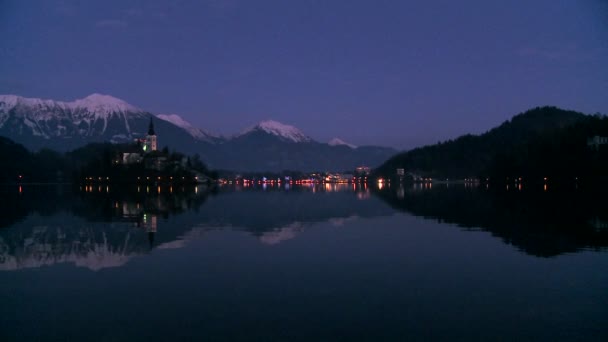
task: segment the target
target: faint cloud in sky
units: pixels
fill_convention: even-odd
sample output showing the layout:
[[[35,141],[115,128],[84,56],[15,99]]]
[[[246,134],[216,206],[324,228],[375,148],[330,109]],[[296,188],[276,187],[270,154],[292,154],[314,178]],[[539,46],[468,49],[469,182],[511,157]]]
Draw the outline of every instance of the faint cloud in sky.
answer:
[[[143,9],[139,8],[132,8],[124,10],[124,12],[127,16],[136,17],[143,15],[144,13]]]
[[[75,6],[65,1],[58,1],[55,10],[58,14],[65,16],[73,16],[77,14],[78,12]]]
[[[134,7],[126,9],[122,11],[122,16],[129,19],[129,20],[134,19],[148,18],[157,19],[165,19],[173,9],[175,5],[171,3],[165,4],[158,4],[153,3],[138,7]]]
[[[517,54],[522,57],[535,57],[558,61],[567,60],[574,61],[587,60],[592,59],[595,55],[594,51],[584,49],[579,47],[574,44],[567,44],[562,46],[549,48],[545,47],[524,47],[517,50]]]
[[[95,25],[99,28],[118,29],[126,28],[129,24],[127,22],[123,20],[113,19],[106,19],[98,21],[97,21]]]
[[[235,9],[237,6],[237,0],[206,0],[209,5],[209,6],[217,10],[226,11]]]
[[[533,47],[526,47],[522,48],[517,51],[518,55],[525,57],[527,56],[531,56],[542,57],[550,59],[557,59],[561,57],[561,53],[559,51],[555,50],[546,49]]]

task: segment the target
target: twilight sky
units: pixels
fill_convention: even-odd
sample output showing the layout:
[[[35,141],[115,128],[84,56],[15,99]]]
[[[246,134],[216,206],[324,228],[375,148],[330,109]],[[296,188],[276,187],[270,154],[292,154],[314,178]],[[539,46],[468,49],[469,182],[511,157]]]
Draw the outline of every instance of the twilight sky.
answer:
[[[321,142],[337,137],[355,144],[376,144],[409,148],[469,133],[481,133],[524,110],[541,105],[553,105],[590,113],[608,113],[608,0],[417,1],[299,0],[108,1],[46,1],[0,0],[0,93],[71,101],[95,92],[112,95],[153,113],[174,113],[207,130],[230,135],[267,118],[294,125]]]

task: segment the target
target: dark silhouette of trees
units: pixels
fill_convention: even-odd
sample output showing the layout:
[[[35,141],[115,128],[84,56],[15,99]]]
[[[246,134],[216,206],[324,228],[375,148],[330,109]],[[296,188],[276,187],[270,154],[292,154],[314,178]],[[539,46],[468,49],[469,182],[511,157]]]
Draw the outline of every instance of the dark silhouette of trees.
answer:
[[[122,159],[122,153],[140,153],[141,147],[136,144],[93,143],[64,154],[47,149],[34,153],[6,138],[0,137],[0,159],[4,161],[0,169],[0,183],[30,182],[63,182],[78,181],[104,178],[113,182],[132,182],[137,179],[146,179],[152,177],[157,180],[164,176],[177,182],[179,179],[194,181],[197,174],[209,174],[208,168],[198,155],[191,158],[177,152],[170,153],[169,148],[144,154],[142,163],[123,164]],[[149,167],[156,162],[157,167]]]
[[[415,149],[394,156],[376,170],[376,175],[386,177],[394,177],[397,168],[403,168],[410,172],[433,178],[451,178],[492,177],[496,179],[511,177],[534,177],[570,178],[581,177],[594,178],[606,173],[606,145],[596,151],[587,146],[587,139],[593,136],[608,136],[608,119],[600,115],[591,116],[554,107],[539,107],[518,115],[482,135],[465,135],[456,139]]]

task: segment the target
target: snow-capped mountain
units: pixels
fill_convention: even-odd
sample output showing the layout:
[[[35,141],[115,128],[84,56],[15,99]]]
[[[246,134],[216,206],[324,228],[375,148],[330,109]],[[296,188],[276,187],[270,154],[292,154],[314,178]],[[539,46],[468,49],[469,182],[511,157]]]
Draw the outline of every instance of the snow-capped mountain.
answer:
[[[251,133],[258,132],[264,132],[281,138],[287,141],[294,142],[294,143],[309,142],[314,141],[310,137],[306,135],[294,126],[288,125],[272,120],[267,120],[261,122],[254,126],[247,129],[237,136],[238,137],[246,135]]]
[[[335,138],[329,144],[317,142],[296,127],[271,120],[263,121],[230,138],[218,136],[196,127],[176,114],[153,114],[109,95],[93,94],[85,98],[69,102],[22,97],[14,95],[0,95],[0,134],[32,150],[48,148],[60,151],[69,151],[94,142],[128,143],[147,134],[150,119],[154,122],[159,148],[168,147],[173,150],[189,154],[198,153],[211,168],[251,171],[278,171],[287,169],[307,171],[314,170],[348,170],[360,165],[377,166],[397,151],[390,148],[367,146],[357,147]]]
[[[196,127],[189,122],[185,121],[183,118],[176,114],[159,114],[155,116],[160,119],[171,123],[186,130],[191,136],[197,139],[211,142],[215,140],[220,139],[220,136]]]
[[[98,117],[102,117],[110,115],[113,113],[138,112],[143,112],[142,110],[131,105],[120,99],[112,97],[112,96],[95,93],[83,98],[72,102],[66,103],[67,106],[76,109],[82,108],[91,113],[95,113]]]
[[[23,144],[30,149],[36,150],[44,147],[64,151],[74,149],[92,142],[126,143],[145,136],[150,120],[155,117],[150,113],[117,98],[107,95],[93,94],[84,98],[69,102],[20,97],[15,95],[0,95],[0,134]],[[169,145],[189,153],[195,153],[199,142],[213,142],[214,136],[197,129],[177,116],[158,117],[153,123],[163,132],[163,137],[159,139],[160,146]]]
[[[91,137],[102,136],[117,140],[124,139],[132,136],[131,123],[134,119],[147,117],[147,113],[119,99],[107,95],[93,94],[85,98],[69,102],[20,97],[15,95],[0,95],[0,132],[9,135],[29,135],[46,139],[57,137],[67,138],[72,137]]]
[[[357,146],[346,142],[338,138],[334,138],[328,142],[328,145],[333,146],[346,146],[356,150]]]
[[[124,117],[125,113],[140,114],[145,112],[129,104],[124,101],[107,95],[97,94],[93,94],[81,99],[70,102],[66,102],[33,98],[27,98],[14,95],[0,95],[0,127],[2,127],[9,118],[9,114],[12,110],[17,117],[21,116],[29,123],[37,122],[41,120],[49,120],[61,118],[69,118],[77,124],[84,122],[88,124],[96,120],[104,120],[105,123],[114,116]],[[39,127],[31,126],[35,132],[41,135],[45,135],[44,127]],[[25,109],[20,112],[19,109]]]

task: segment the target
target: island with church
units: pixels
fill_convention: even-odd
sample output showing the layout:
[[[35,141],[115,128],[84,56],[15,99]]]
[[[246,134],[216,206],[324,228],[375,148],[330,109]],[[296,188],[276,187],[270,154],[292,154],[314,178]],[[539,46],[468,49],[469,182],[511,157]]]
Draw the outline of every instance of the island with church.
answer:
[[[91,149],[96,150],[93,154],[97,156],[80,165],[77,176],[79,183],[133,183],[154,184],[213,183],[217,178],[217,172],[209,170],[198,154],[193,156],[188,156],[176,151],[169,151],[168,147],[158,150],[158,138],[155,131],[153,119],[151,117],[146,137],[135,139],[132,143],[120,144],[105,143],[89,145],[79,150]]]

